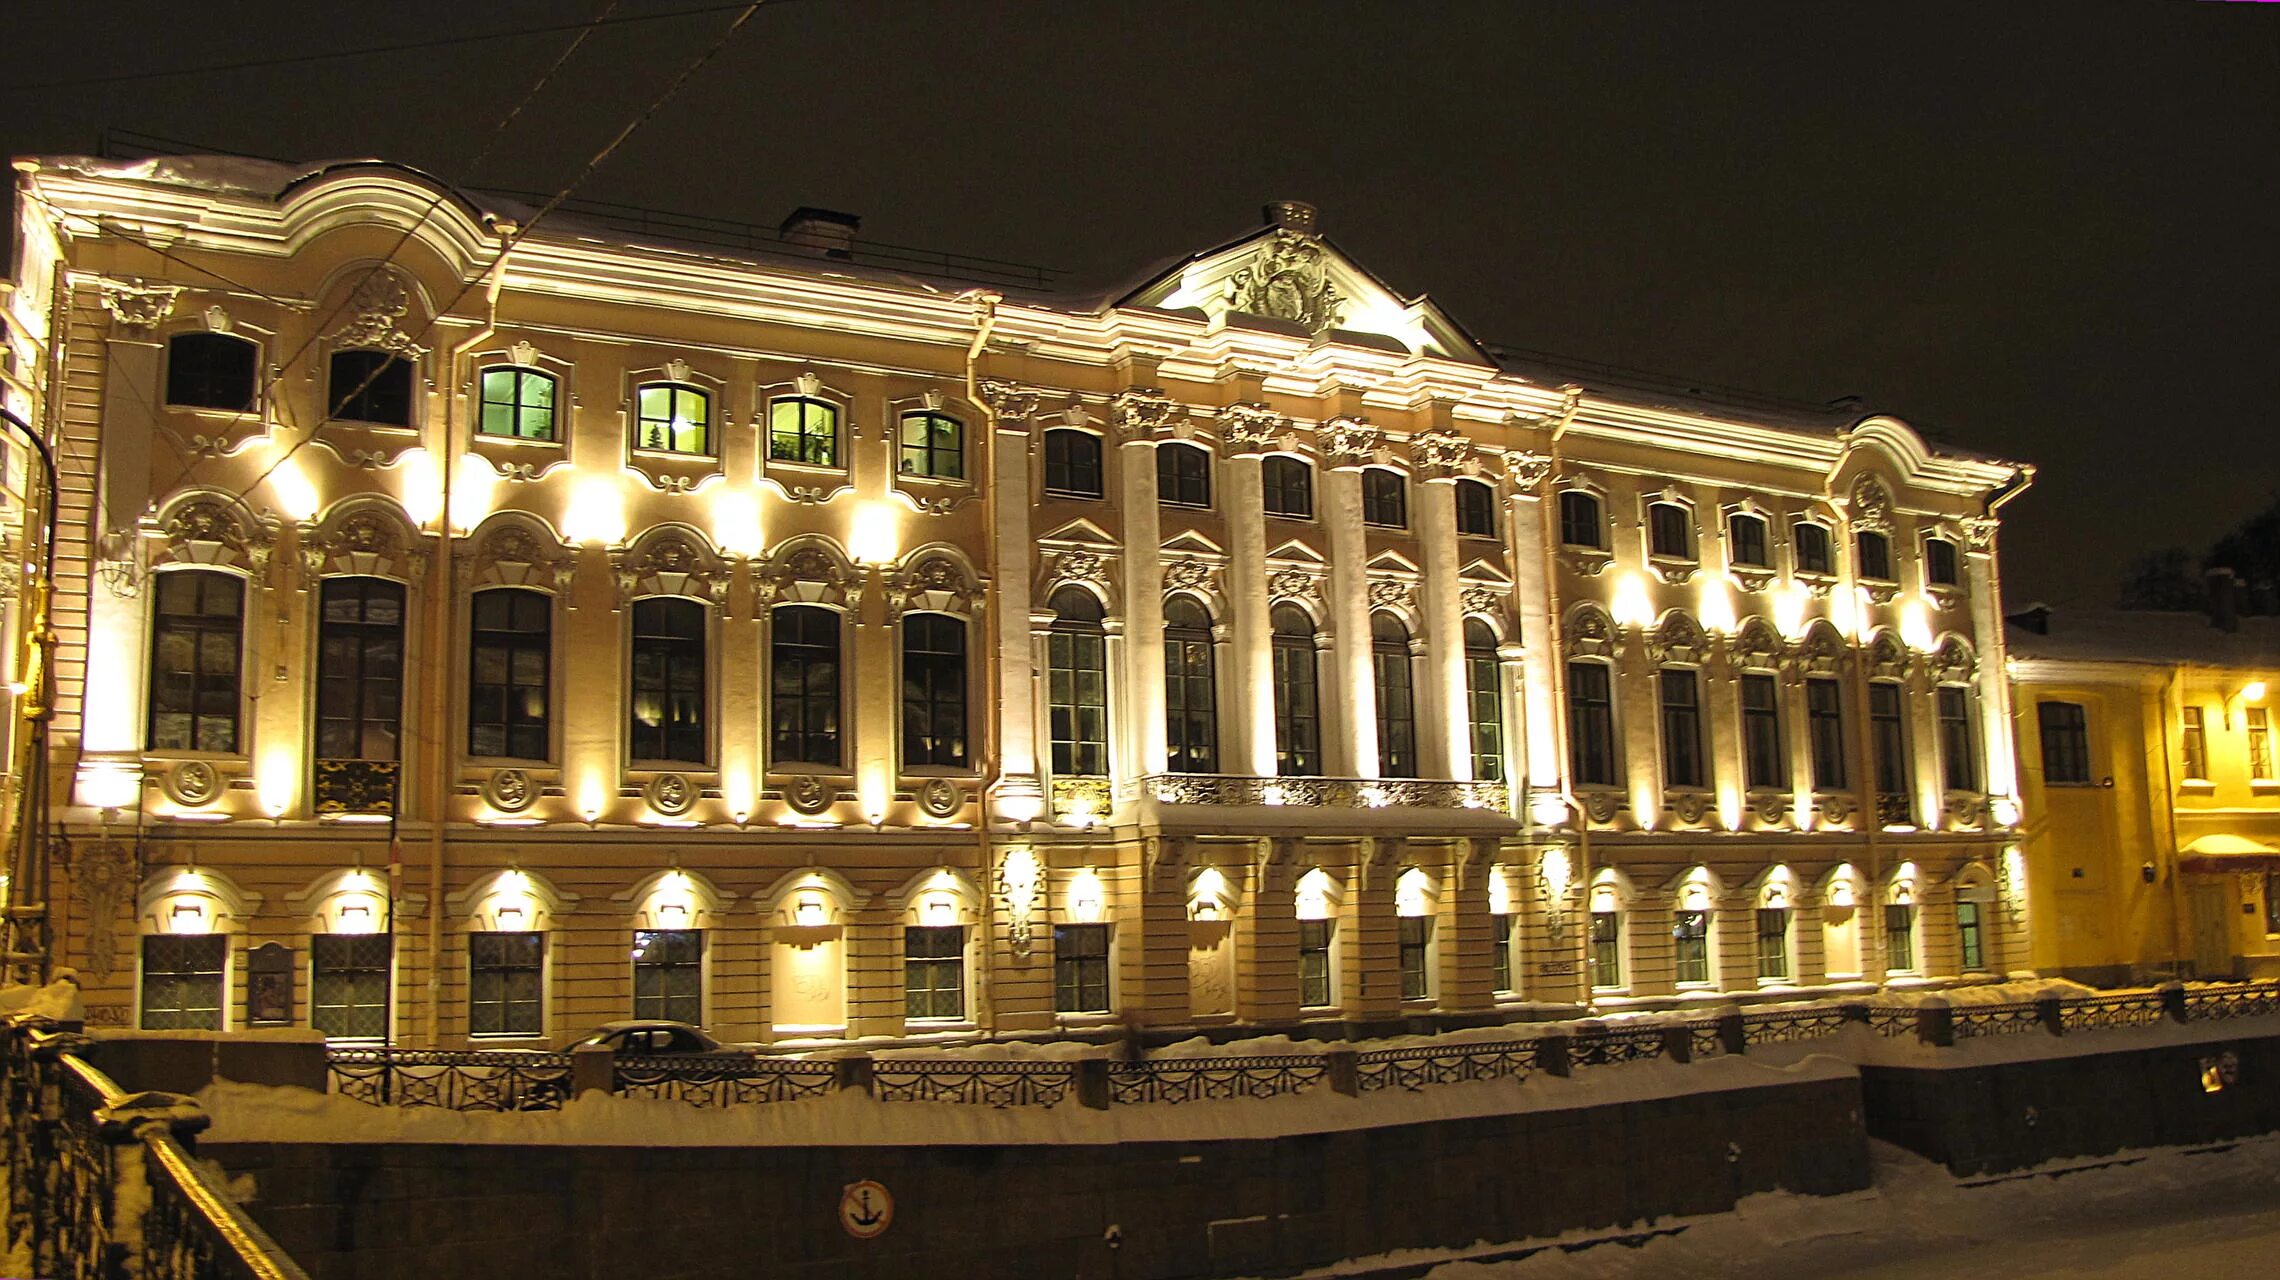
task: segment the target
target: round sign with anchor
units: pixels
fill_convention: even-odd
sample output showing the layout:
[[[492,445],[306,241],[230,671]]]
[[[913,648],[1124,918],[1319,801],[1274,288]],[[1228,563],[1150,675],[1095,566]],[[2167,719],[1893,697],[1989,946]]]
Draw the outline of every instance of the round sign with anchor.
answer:
[[[894,1206],[892,1195],[881,1183],[871,1180],[862,1180],[847,1185],[843,1190],[839,1205],[839,1216],[842,1225],[849,1235],[858,1239],[875,1239],[887,1230],[893,1218]]]

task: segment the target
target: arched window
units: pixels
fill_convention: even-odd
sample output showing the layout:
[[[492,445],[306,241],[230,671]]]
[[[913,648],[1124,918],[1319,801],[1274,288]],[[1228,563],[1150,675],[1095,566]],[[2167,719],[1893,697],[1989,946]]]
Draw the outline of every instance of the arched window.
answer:
[[[1284,776],[1318,776],[1321,772],[1316,642],[1314,621],[1303,609],[1287,603],[1274,606],[1271,615],[1272,674],[1276,725],[1277,774]]]
[[[1099,499],[1104,493],[1102,438],[1092,432],[1071,428],[1060,428],[1045,432],[1045,455],[1044,488],[1051,495]]]
[[[1795,569],[1801,574],[1828,575],[1834,573],[1834,556],[1830,531],[1825,525],[1802,520],[1792,526]]]
[[[1589,978],[1594,990],[1619,990],[1625,985],[1623,901],[1620,888],[1613,880],[1601,879],[1591,888],[1589,919]]]
[[[1790,908],[1789,883],[1784,870],[1777,867],[1761,890],[1755,916],[1757,975],[1761,982],[1782,982],[1792,977],[1791,944],[1792,913]]]
[[[807,397],[788,397],[771,400],[769,408],[769,459],[775,461],[830,468],[840,467],[839,442],[839,408],[831,403]]]
[[[232,574],[210,570],[174,570],[155,575],[147,737],[149,750],[235,752],[239,747],[244,580]]]
[[[1495,635],[1487,622],[1477,617],[1467,617],[1462,624],[1473,778],[1483,781],[1502,781],[1504,774],[1504,719],[1501,669]]]
[[[1857,534],[1856,545],[1858,554],[1859,576],[1863,579],[1882,582],[1894,580],[1890,541],[1886,534],[1864,529]]]
[[[1902,685],[1896,681],[1878,680],[1868,684],[1870,742],[1881,826],[1908,822],[1912,814],[1912,763],[1909,752]]]
[[[1771,564],[1766,522],[1761,517],[1746,513],[1734,513],[1728,517],[1728,538],[1731,563],[1743,567],[1770,568]]]
[[[939,412],[923,411],[903,415],[900,424],[898,471],[904,475],[944,479],[963,479],[963,426],[959,420]]]
[[[1682,986],[1711,984],[1714,980],[1712,934],[1714,919],[1714,894],[1703,870],[1698,867],[1693,877],[1680,887],[1672,917],[1673,956],[1676,982]]]
[[[1389,777],[1416,777],[1418,770],[1412,660],[1409,631],[1398,617],[1382,610],[1371,617],[1372,652],[1380,774]]]
[[[1302,459],[1275,454],[1262,461],[1263,504],[1266,514],[1297,519],[1309,519],[1313,517],[1314,507],[1311,466]]]
[[[1407,528],[1406,479],[1401,473],[1385,468],[1367,468],[1362,473],[1363,520],[1365,524],[1389,528]]]
[[[485,436],[542,441],[556,440],[557,379],[534,369],[505,366],[483,370],[479,382],[480,407],[476,431]]]
[[[838,767],[843,763],[840,721],[842,653],[840,614],[830,609],[812,605],[785,605],[771,612],[771,768],[796,763]]]
[[[1671,559],[1690,560],[1695,558],[1692,513],[1686,506],[1669,502],[1655,502],[1648,507],[1649,549],[1651,556]]]
[[[1069,586],[1054,592],[1048,607],[1057,615],[1048,633],[1048,695],[1052,768],[1056,776],[1098,777],[1107,775],[1107,677],[1102,607],[1097,598],[1084,588]]]
[[[1578,659],[1567,664],[1571,766],[1575,785],[1609,787],[1619,784],[1614,732],[1611,669],[1605,662]]]
[[[1927,537],[1923,544],[1925,581],[1930,586],[1960,586],[1960,569],[1956,543],[1938,537]]]
[[[1204,608],[1188,596],[1179,596],[1167,601],[1164,612],[1168,770],[1177,773],[1209,774],[1218,772],[1215,664],[1211,618]]]
[[[257,369],[259,349],[255,343],[228,333],[190,331],[175,335],[168,343],[165,401],[170,406],[213,409],[245,413],[255,411],[257,404]]]
[[[703,457],[713,456],[710,432],[710,394],[700,388],[682,383],[656,382],[637,387],[634,446],[639,449]]]
[[[1460,535],[1490,537],[1495,536],[1495,494],[1490,484],[1474,479],[1458,479],[1455,488],[1455,499],[1457,528]]]
[[[1788,784],[1788,759],[1785,749],[1778,677],[1767,672],[1745,672],[1739,676],[1739,689],[1745,786],[1753,790],[1786,788]]]
[[[325,579],[322,584],[317,709],[317,755],[321,760],[398,761],[403,677],[404,586],[375,577],[351,576]]]
[[[1940,685],[1935,692],[1939,745],[1944,788],[1950,791],[1972,792],[1978,789],[1977,756],[1970,712],[1971,701],[1968,688],[1958,685]]]
[[[1660,724],[1662,742],[1665,786],[1697,789],[1706,785],[1698,675],[1695,669],[1686,667],[1664,667],[1658,673]]]
[[[1602,506],[1598,498],[1589,492],[1571,489],[1559,494],[1560,534],[1562,545],[1597,550],[1605,549]]]
[[[473,597],[471,614],[468,734],[469,755],[541,761],[549,758],[551,638],[551,597],[526,587],[479,590]]]
[[[968,761],[966,627],[962,619],[938,613],[916,612],[902,618],[902,719],[903,761],[904,765],[964,767]]]
[[[1896,875],[1888,887],[1884,916],[1884,933],[1886,945],[1886,970],[1892,973],[1914,973],[1922,971],[1918,933],[1919,919],[1914,880],[1906,874],[1912,864],[1904,864],[1902,872]]]
[[[1206,449],[1190,444],[1173,442],[1159,445],[1156,451],[1158,502],[1168,505],[1205,508],[1211,505],[1211,455]]]
[[[629,736],[631,757],[638,761],[702,763],[708,759],[706,726],[707,648],[706,610],[698,601],[679,597],[650,597],[634,602],[632,613],[632,656]]]
[[[398,426],[411,426],[413,402],[413,366],[410,361],[387,352],[365,348],[351,348],[334,352],[329,360],[330,420]]]

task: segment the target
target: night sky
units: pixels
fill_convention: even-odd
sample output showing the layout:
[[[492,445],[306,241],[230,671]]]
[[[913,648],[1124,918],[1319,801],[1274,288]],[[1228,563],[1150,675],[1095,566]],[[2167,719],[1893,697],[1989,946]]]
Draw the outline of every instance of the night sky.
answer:
[[[1816,402],[1853,394],[1959,446],[2039,465],[2037,487],[2010,507],[2004,550],[2008,601],[2104,606],[2130,558],[2160,544],[2202,545],[2280,490],[2274,300],[2280,297],[2280,5],[2063,3],[1990,6],[1048,3],[777,0],[577,194],[772,225],[799,203],[860,212],[867,238],[1050,264],[1070,287],[1105,285],[1251,228],[1269,198],[1315,201],[1330,236],[1402,291],[1430,293],[1485,341]],[[735,18],[730,10],[597,31],[472,175],[467,164],[570,38],[569,32],[290,66],[31,90],[18,85],[573,23],[605,8],[591,3],[139,3],[16,6],[0,93],[0,144],[11,154],[91,150],[106,126],[267,156],[393,158],[475,186],[555,190]],[[694,8],[704,0],[621,0],[617,16]]]

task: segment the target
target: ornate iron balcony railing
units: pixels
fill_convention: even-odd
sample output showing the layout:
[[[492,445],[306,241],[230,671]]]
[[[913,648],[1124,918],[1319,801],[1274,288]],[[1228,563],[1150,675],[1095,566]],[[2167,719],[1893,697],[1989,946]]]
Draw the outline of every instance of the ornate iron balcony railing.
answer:
[[[1452,810],[1473,809],[1507,813],[1510,803],[1510,788],[1504,783],[1411,779],[1370,779],[1183,774],[1163,774],[1144,776],[1128,786],[1132,793],[1152,798],[1161,804],[1359,809],[1399,807]]]

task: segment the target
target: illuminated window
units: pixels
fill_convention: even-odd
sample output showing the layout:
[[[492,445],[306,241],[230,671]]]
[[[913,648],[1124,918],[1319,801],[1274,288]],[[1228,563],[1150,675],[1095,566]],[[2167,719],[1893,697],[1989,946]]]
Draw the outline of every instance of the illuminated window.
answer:
[[[1956,543],[1940,538],[1926,538],[1923,545],[1926,583],[1935,586],[1960,586],[1960,571]]]
[[[1299,923],[1299,958],[1300,998],[1302,1007],[1320,1008],[1332,1005],[1332,982],[1331,945],[1335,922],[1328,919],[1301,919]]]
[[[1590,912],[1590,980],[1593,988],[1604,989],[1620,988],[1623,984],[1621,942],[1621,916],[1619,910],[1611,907]]]
[[[542,1005],[544,936],[537,932],[469,932],[469,1034],[475,1036],[535,1036],[543,1032]]]
[[[146,1030],[221,1030],[228,937],[222,934],[156,935],[142,937],[140,1027]]]
[[[330,420],[398,426],[410,426],[413,406],[413,366],[410,361],[383,351],[354,348],[334,352],[329,360]]]
[[[1782,979],[1790,976],[1789,942],[1790,911],[1780,907],[1762,907],[1756,912],[1758,975],[1761,979]]]
[[[334,760],[394,761],[399,758],[403,667],[404,587],[399,583],[372,577],[335,577],[322,582],[318,663],[317,756]]]
[[[1710,911],[1702,909],[1688,909],[1674,912],[1672,934],[1674,949],[1675,980],[1680,984],[1710,982],[1709,947]]]
[[[2085,709],[2082,705],[2068,702],[2045,700],[2036,705],[2045,783],[2059,785],[2087,785],[2092,781]]]
[[[839,408],[833,404],[807,397],[788,397],[771,400],[769,407],[769,459],[775,461],[829,468],[840,467],[839,445]]]
[[[243,413],[254,412],[257,406],[259,349],[254,342],[229,334],[210,332],[186,332],[175,335],[168,343],[165,400],[168,406],[212,409]]]
[[[1980,902],[1965,900],[1956,904],[1960,967],[1964,973],[1985,971],[1983,928]]]
[[[1465,618],[1463,625],[1464,654],[1473,778],[1483,781],[1501,781],[1504,769],[1504,706],[1501,668],[1494,634],[1487,622],[1477,618]]]
[[[1082,587],[1065,587],[1054,593],[1048,605],[1056,616],[1048,631],[1048,699],[1052,769],[1056,776],[1102,777],[1108,774],[1108,706],[1103,609],[1098,599]]]
[[[1856,543],[1860,578],[1873,581],[1890,581],[1894,579],[1889,538],[1881,532],[1863,530],[1857,534]]]
[[[1733,564],[1738,566],[1764,568],[1771,566],[1766,520],[1757,516],[1744,513],[1736,513],[1728,517],[1729,552]]]
[[[1698,675],[1692,668],[1664,668],[1658,674],[1661,728],[1665,782],[1667,786],[1697,788],[1706,785],[1702,745]]]
[[[1914,905],[1906,903],[1890,903],[1885,907],[1884,920],[1887,945],[1887,969],[1892,972],[1914,972],[1917,968],[1915,928],[1917,914]]]
[[[898,470],[903,475],[942,479],[963,479],[963,426],[959,420],[941,413],[928,411],[903,414],[900,425]]]
[[[965,929],[960,925],[905,927],[906,1017],[913,1020],[934,1019],[956,1019],[964,1017]]]
[[[2182,730],[2181,737],[2184,776],[2187,780],[2206,781],[2209,777],[2207,741],[2203,710],[2200,706],[2188,706],[2182,709]]]
[[[2258,781],[2269,781],[2275,777],[2271,730],[2267,710],[2261,707],[2249,707],[2244,710],[2251,779]]]
[[[1321,774],[1317,656],[1314,621],[1302,608],[1282,603],[1271,610],[1271,657],[1276,730],[1277,775],[1285,776],[1315,776]]]
[[[1396,616],[1380,611],[1371,618],[1376,725],[1381,777],[1417,777],[1415,702],[1413,684],[1413,663],[1408,630]]]
[[[1217,773],[1216,675],[1211,616],[1190,597],[1180,596],[1167,601],[1164,612],[1166,680],[1165,689],[1168,757],[1167,768],[1174,773]]]
[[[1168,505],[1202,508],[1211,506],[1211,454],[1203,448],[1183,443],[1165,443],[1156,448],[1158,502]]]
[[[1104,1013],[1110,1011],[1109,972],[1109,925],[1096,923],[1057,925],[1053,931],[1056,1012],[1069,1014]]]
[[[1869,684],[1869,720],[1872,761],[1880,803],[1892,807],[1892,812],[1884,815],[1887,821],[1904,821],[1906,814],[1899,811],[1909,808],[1912,770],[1908,749],[1902,688],[1897,682],[1876,681]]]
[[[551,598],[540,592],[519,587],[478,591],[473,598],[470,645],[469,755],[539,761],[549,758],[551,631]]]
[[[147,737],[149,749],[233,752],[238,749],[244,582],[234,575],[210,570],[178,570],[155,575]]]
[[[780,768],[789,762],[839,767],[843,761],[840,722],[842,653],[841,616],[831,609],[807,604],[776,607],[771,614],[770,767]]]
[[[1743,743],[1745,786],[1752,789],[1778,789],[1788,786],[1788,764],[1782,736],[1778,679],[1773,675],[1761,673],[1743,673],[1739,682]]]
[[[634,442],[638,449],[703,457],[711,456],[710,419],[710,393],[687,384],[659,382],[641,385],[636,392],[637,415]]]
[[[1369,468],[1362,472],[1363,523],[1373,526],[1391,528],[1407,527],[1406,480],[1400,473],[1385,468]]]
[[[697,1025],[702,1023],[702,977],[703,931],[691,929],[639,930],[633,936],[634,987],[632,1017],[639,1019],[661,1019]]]
[[[1496,501],[1494,491],[1488,483],[1472,479],[1459,479],[1455,486],[1456,521],[1458,533],[1465,536],[1495,537]]]
[[[1087,431],[1066,428],[1046,431],[1045,436],[1044,487],[1047,493],[1060,496],[1098,498],[1104,494],[1102,445],[1100,437]]]
[[[1807,574],[1829,575],[1834,573],[1834,555],[1831,534],[1826,526],[1810,522],[1798,522],[1792,527],[1796,571]]]
[[[1610,666],[1598,661],[1575,661],[1568,664],[1568,690],[1571,763],[1575,785],[1610,787],[1619,783],[1615,745]]]
[[[1493,991],[1499,994],[1509,994],[1517,991],[1512,962],[1512,950],[1514,917],[1508,914],[1491,914],[1491,931]]]
[[[384,934],[318,934],[310,937],[311,973],[310,1006],[311,1026],[334,1039],[384,1040],[388,1032],[392,939]]]
[[[702,763],[709,759],[706,728],[707,676],[706,611],[697,601],[678,597],[651,597],[635,601],[632,612],[632,660],[630,669],[629,744],[632,759],[639,761]]]
[[[1944,788],[1951,791],[1975,791],[1978,786],[1976,755],[1970,717],[1970,697],[1964,686],[1938,686],[1935,695]]]
[[[966,627],[961,619],[938,613],[912,613],[902,618],[902,732],[903,764],[962,767],[968,762]]]
[[[1568,490],[1559,494],[1559,517],[1561,542],[1566,546],[1593,549],[1604,549],[1602,506],[1597,497],[1581,490]]]
[[[1421,916],[1398,917],[1397,946],[1403,1000],[1424,1000],[1430,996],[1429,953],[1430,918]]]
[[[500,367],[483,370],[479,384],[480,403],[476,429],[480,435],[538,441],[553,441],[556,437],[556,378],[538,371],[519,367]]]
[[[1279,455],[1265,458],[1262,463],[1263,504],[1267,515],[1298,519],[1312,519],[1314,508],[1311,466],[1300,459]]]
[[[1847,778],[1843,701],[1840,681],[1832,677],[1809,677],[1805,680],[1808,735],[1814,790],[1822,792],[1843,791],[1849,784]]]
[[[1649,552],[1656,557],[1685,560],[1695,559],[1692,513],[1685,507],[1676,503],[1659,502],[1650,505],[1648,509]]]
[[[2280,870],[2267,870],[2263,880],[2264,920],[2264,931],[2269,935],[2280,935]]]

